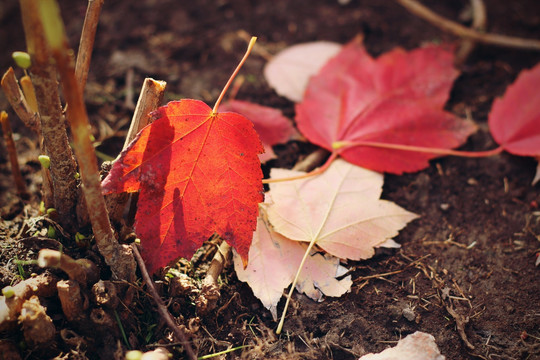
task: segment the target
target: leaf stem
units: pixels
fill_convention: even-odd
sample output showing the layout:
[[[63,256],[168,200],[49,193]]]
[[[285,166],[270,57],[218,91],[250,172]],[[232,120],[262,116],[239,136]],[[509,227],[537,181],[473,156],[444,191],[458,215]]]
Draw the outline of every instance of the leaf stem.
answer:
[[[280,321],[276,330],[276,334],[280,334],[282,330],[290,301],[298,280],[300,274],[305,262],[311,251],[316,242],[317,237],[314,238],[309,244],[305,252],[301,262],[299,266],[292,284],[290,288],[282,314]]]
[[[491,150],[474,152],[472,151],[463,151],[448,149],[425,147],[409,145],[383,143],[367,141],[348,142],[344,141],[345,142],[334,142],[333,147],[338,153],[349,148],[360,146],[373,147],[398,150],[417,152],[441,155],[475,158],[494,156],[499,154],[505,149],[501,146]]]
[[[215,104],[212,111],[212,115],[215,115],[218,111],[219,106],[224,97],[225,94],[234,80],[234,79],[247,59],[251,52],[258,37],[252,37],[248,45],[246,52],[238,65],[224,87]]]
[[[262,179],[263,184],[267,184],[274,183],[289,181],[298,180],[307,178],[321,174],[326,171],[331,164],[339,155],[337,151],[334,151],[327,160],[322,166],[302,175],[292,177],[273,179]]]

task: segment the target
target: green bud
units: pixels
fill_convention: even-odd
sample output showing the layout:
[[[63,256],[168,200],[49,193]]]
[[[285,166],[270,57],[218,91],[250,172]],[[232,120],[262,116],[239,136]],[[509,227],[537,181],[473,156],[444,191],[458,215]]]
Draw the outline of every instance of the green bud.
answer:
[[[133,350],[126,352],[125,356],[126,360],[140,360],[143,354],[141,351],[137,350]]]
[[[6,298],[10,298],[14,296],[15,295],[14,288],[11,286],[7,286],[2,289],[2,293]]]
[[[56,230],[53,226],[49,225],[47,233],[47,237],[53,239],[57,239]]]
[[[79,171],[78,173],[77,171],[74,175],[75,180],[76,179],[79,179],[80,177]]]
[[[95,142],[96,140],[93,134],[90,134],[89,137],[91,142]]]
[[[51,214],[56,213],[57,210],[54,208],[50,208],[46,210],[47,215],[51,216]]]
[[[20,68],[24,69],[28,69],[31,65],[31,59],[29,54],[25,52],[17,51],[16,51],[12,53],[12,57],[15,62]]]
[[[38,159],[41,164],[43,168],[48,169],[50,168],[50,157],[46,155],[40,155],[39,154]]]
[[[46,211],[45,205],[43,201],[41,201],[39,207],[39,212],[40,214],[44,214]]]

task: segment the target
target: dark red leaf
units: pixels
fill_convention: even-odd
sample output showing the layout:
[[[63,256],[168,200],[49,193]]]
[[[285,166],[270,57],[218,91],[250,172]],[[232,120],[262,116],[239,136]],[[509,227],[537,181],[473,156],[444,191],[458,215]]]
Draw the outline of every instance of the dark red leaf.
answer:
[[[495,100],[491,111],[489,115],[488,123],[492,134],[496,142],[498,143],[507,151],[514,154],[524,156],[540,156],[540,63],[532,69],[522,71],[515,82],[508,87],[503,97]]]
[[[310,80],[302,102],[296,106],[298,128],[309,140],[331,151],[338,145],[371,142],[447,149],[459,146],[476,128],[472,122],[459,119],[442,109],[448,98],[451,86],[458,73],[453,67],[453,54],[443,47],[432,45],[407,52],[399,48],[374,59],[368,54],[360,41],[354,40],[324,66],[319,73]],[[428,160],[438,155],[364,146],[340,148],[339,153],[345,160],[360,166],[382,172],[400,173],[417,171],[428,166]]]
[[[288,118],[284,116],[280,110],[244,101],[236,100],[231,100],[221,105],[219,111],[227,111],[236,112],[248,118],[254,125],[254,127],[258,134],[265,149],[265,153],[260,155],[261,163],[276,157],[271,146],[286,142],[296,135],[296,131],[291,122]]]

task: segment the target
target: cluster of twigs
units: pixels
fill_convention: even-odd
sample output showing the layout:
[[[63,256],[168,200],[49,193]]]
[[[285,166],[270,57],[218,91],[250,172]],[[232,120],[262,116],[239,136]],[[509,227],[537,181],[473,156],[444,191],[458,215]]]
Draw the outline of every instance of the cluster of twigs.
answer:
[[[158,308],[159,312],[190,359],[196,359],[196,354],[184,333],[161,300],[147,271],[135,245],[119,244],[112,224],[122,224],[124,211],[129,199],[128,194],[114,194],[105,199],[101,193],[100,174],[89,130],[88,117],[83,98],[99,16],[104,0],[89,0],[76,61],[72,57],[56,0],[20,0],[28,53],[32,62],[27,74],[18,81],[12,67],[4,74],[1,84],[13,109],[24,124],[36,133],[41,151],[50,161],[50,166],[43,166],[42,200],[46,208],[55,208],[63,230],[72,235],[85,224],[83,219],[89,219],[98,249],[112,273],[112,281],[102,281],[96,264],[86,259],[75,260],[58,251],[45,249],[40,252],[39,265],[46,268],[59,268],[68,275],[69,280],[62,280],[48,273],[29,279],[6,291],[0,299],[0,330],[10,328],[20,321],[29,343],[38,346],[52,339],[49,335],[54,333],[54,326],[39,302],[38,296],[58,295],[67,320],[76,323],[88,316],[83,312],[89,309],[86,292],[89,288],[94,306],[89,316],[93,323],[109,327],[112,320],[111,314],[120,302],[129,303],[130,294],[125,284],[136,280],[136,260]],[[471,0],[474,17],[471,29],[439,16],[415,0],[395,0],[412,13],[463,39],[456,61],[462,63],[477,43],[526,49],[540,50],[540,41],[486,33],[486,10],[481,0]],[[148,114],[161,104],[166,83],[147,78],[144,83],[124,146],[129,144],[137,132],[152,120]],[[224,242],[214,257],[200,293],[199,301],[208,312],[215,308],[219,297],[218,277],[230,255],[231,248]],[[24,199],[29,196],[19,169],[7,114],[2,111],[0,118],[18,194]],[[300,162],[294,169],[305,171],[317,167],[328,154],[320,149]],[[65,104],[61,100],[56,75],[60,75]],[[70,127],[73,143],[73,152],[68,136],[66,120]],[[450,314],[459,322],[451,307],[447,307]],[[37,327],[44,331],[39,333],[31,332]],[[464,342],[472,349],[472,345],[464,338]]]

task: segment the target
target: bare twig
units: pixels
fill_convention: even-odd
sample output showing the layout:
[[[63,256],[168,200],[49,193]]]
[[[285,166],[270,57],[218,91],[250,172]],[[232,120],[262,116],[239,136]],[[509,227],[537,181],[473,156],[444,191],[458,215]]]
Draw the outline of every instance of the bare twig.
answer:
[[[41,129],[46,152],[50,159],[50,169],[53,186],[54,206],[58,212],[63,228],[70,232],[74,232],[76,225],[75,209],[77,200],[77,194],[76,165],[68,139],[59,96],[56,70],[50,60],[50,55],[44,36],[43,27],[39,19],[38,2],[31,0],[20,0],[22,16],[28,50],[32,60],[31,74],[38,102],[41,121]]]
[[[37,134],[41,152],[45,153],[41,129],[41,120],[38,113],[29,105],[18,84],[12,68],[10,67],[6,72],[2,78],[1,85],[12,107],[24,124]],[[42,187],[42,199],[46,208],[54,207],[54,199],[52,183],[51,182],[49,169],[41,168],[43,180]]]
[[[162,103],[166,85],[166,81],[161,81],[150,78],[145,78],[134,113],[130,127],[127,133],[123,149],[125,149],[129,143],[133,140],[138,132],[147,125],[152,122],[151,112],[157,109]]]
[[[468,340],[465,330],[465,326],[469,321],[469,317],[465,317],[456,312],[451,305],[445,304],[445,307],[447,311],[454,319],[456,323],[457,330],[462,340],[469,349],[474,350],[475,346]]]
[[[540,50],[540,41],[531,39],[527,39],[496,34],[479,32],[461,25],[443,17],[435,13],[415,0],[395,0],[413,14],[429,22],[433,25],[460,37],[471,39],[481,43],[504,47],[508,47],[520,49],[536,50]]]
[[[129,280],[134,278],[135,263],[133,258],[119,245],[114,235],[108,215],[104,198],[101,192],[101,186],[99,172],[94,148],[90,139],[89,124],[88,118],[80,87],[75,76],[75,71],[71,52],[69,48],[58,5],[55,0],[44,0],[39,2],[39,13],[46,37],[60,75],[63,91],[67,104],[67,116],[72,132],[74,149],[79,161],[80,173],[83,186],[83,190],[90,220],[98,249],[113,272],[114,277],[121,280]]]
[[[34,113],[38,113],[39,112],[37,100],[35,93],[35,90],[31,80],[30,76],[26,75],[24,75],[20,80],[19,82],[23,93],[26,100],[31,109]]]
[[[24,198],[28,198],[29,194],[28,194],[24,180],[20,171],[17,153],[15,145],[13,138],[12,129],[8,118],[8,114],[3,110],[0,114],[0,120],[7,151],[8,153],[11,166],[12,173],[16,186],[18,195]]]
[[[88,5],[81,36],[77,57],[75,75],[80,87],[82,94],[84,90],[87,79],[94,42],[99,19],[99,17],[104,0],[88,0]]]
[[[196,360],[197,357],[187,339],[184,333],[175,323],[171,315],[168,311],[166,307],[155,288],[152,280],[149,275],[143,260],[140,254],[136,245],[132,245],[133,252],[138,263],[141,273],[156,304],[159,312],[161,316],[167,324],[179,342],[181,342],[190,360]]]
[[[131,123],[124,143],[123,150],[125,150],[129,144],[135,137],[138,132],[147,125],[152,122],[151,112],[157,109],[162,104],[166,83],[167,82],[151,79],[153,78],[146,78],[143,84]],[[129,199],[129,194],[124,193],[114,194],[106,196],[106,200],[107,206],[111,220],[116,223],[121,223],[125,207]]]
[[[313,152],[297,163],[293,168],[293,170],[300,171],[309,171],[317,167],[323,163],[325,159],[329,156],[329,152],[326,150],[321,148]]]
[[[18,84],[13,68],[10,67],[3,76],[1,81],[1,85],[6,95],[7,99],[15,112],[27,127],[39,134],[41,130],[39,115],[32,110]]]
[[[486,8],[483,0],[471,0],[472,23],[471,27],[475,30],[483,33],[486,29],[487,23],[487,17]],[[464,39],[461,43],[458,49],[457,48],[454,62],[457,67],[461,66],[472,52],[476,46],[476,42],[471,39]]]

